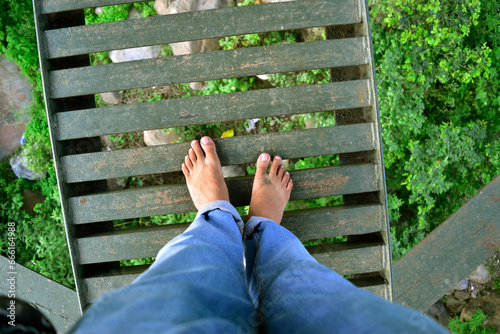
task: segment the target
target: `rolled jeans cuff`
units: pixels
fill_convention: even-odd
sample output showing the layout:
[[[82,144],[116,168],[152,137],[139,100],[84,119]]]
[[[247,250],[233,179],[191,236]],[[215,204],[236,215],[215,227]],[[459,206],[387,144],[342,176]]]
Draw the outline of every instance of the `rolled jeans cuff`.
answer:
[[[247,237],[251,237],[258,229],[258,228],[263,221],[266,221],[275,222],[267,218],[263,217],[256,216],[252,216],[246,223],[245,225],[244,232]],[[279,227],[279,224],[275,224],[278,225]]]
[[[223,200],[217,200],[208,203],[203,206],[198,212],[195,218],[195,221],[201,216],[206,214],[214,210],[218,209],[224,212],[230,213],[233,217],[235,222],[236,223],[241,234],[243,235],[244,223],[241,217],[234,207],[230,202]]]

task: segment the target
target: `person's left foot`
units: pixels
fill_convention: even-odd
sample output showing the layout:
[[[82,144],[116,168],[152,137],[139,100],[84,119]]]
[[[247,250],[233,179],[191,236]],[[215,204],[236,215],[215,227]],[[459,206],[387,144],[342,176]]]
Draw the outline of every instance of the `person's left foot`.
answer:
[[[185,158],[185,162],[182,165],[182,170],[186,178],[188,188],[191,196],[196,208],[199,210],[207,203],[218,200],[224,200],[229,201],[229,196],[227,186],[223,178],[221,165],[217,154],[214,142],[208,137],[203,137],[200,144],[197,140],[191,141],[191,148]]]

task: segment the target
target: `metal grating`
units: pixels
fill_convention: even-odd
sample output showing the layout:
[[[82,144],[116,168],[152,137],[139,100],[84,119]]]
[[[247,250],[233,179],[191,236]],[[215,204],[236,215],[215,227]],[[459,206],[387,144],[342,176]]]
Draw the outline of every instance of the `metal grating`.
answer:
[[[83,8],[133,2],[126,0],[103,1],[34,0],[37,34],[48,119],[64,218],[76,284],[82,310],[107,290],[128,284],[148,266],[120,267],[120,260],[153,257],[164,244],[187,228],[187,223],[117,231],[113,226],[113,220],[195,211],[184,183],[114,191],[107,190],[105,179],[179,171],[189,143],[184,143],[102,152],[99,136],[118,133],[264,117],[335,110],[336,125],[331,127],[217,139],[216,144],[222,165],[252,163],[264,151],[290,158],[338,154],[340,166],[293,171],[294,187],[291,200],[343,195],[343,205],[286,212],[282,224],[303,240],[347,235],[347,242],[308,247],[309,252],[322,263],[345,275],[357,285],[392,300],[392,275],[384,173],[370,31],[367,7],[364,0],[307,0],[183,13],[128,21],[84,26]],[[330,67],[332,83],[261,90],[96,108],[93,94],[119,90],[262,74],[317,69]],[[88,55],[93,52],[252,33],[319,27],[326,27],[327,40],[202,53],[185,56],[175,56],[113,64],[90,66]],[[249,205],[252,177],[227,179],[230,194],[236,206]],[[118,118],[126,118],[128,122],[116,122]]]

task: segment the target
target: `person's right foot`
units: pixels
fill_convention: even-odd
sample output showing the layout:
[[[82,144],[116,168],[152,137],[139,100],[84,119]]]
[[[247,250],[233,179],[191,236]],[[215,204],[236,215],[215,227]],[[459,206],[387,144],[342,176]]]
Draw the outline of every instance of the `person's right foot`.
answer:
[[[278,156],[275,157],[271,166],[269,174],[267,170],[271,162],[270,154],[264,153],[259,156],[257,163],[257,170],[254,180],[248,217],[249,219],[253,216],[265,217],[279,224],[280,224],[286,204],[288,203],[293,185],[289,173],[284,171],[284,167],[280,164],[282,159]]]

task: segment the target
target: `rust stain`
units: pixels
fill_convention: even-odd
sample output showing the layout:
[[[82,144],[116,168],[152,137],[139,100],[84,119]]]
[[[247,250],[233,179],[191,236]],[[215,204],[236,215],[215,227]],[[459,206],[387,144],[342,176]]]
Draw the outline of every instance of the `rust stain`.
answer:
[[[163,205],[170,205],[181,202],[189,201],[190,197],[189,196],[185,197],[177,197],[172,188],[167,190],[163,192],[159,191],[157,191],[158,200],[159,199],[161,200]]]
[[[87,200],[83,199],[81,200],[80,201],[81,204],[86,204],[87,202]]]
[[[498,203],[500,202],[500,197],[498,196],[495,196],[491,197],[491,198],[487,200],[487,202],[491,202]]]
[[[320,179],[306,182],[307,186],[313,189],[314,190],[318,190],[323,191],[328,189],[329,190],[337,190],[343,187],[348,180],[349,180],[349,176],[336,176],[338,177],[334,177],[327,179]]]

